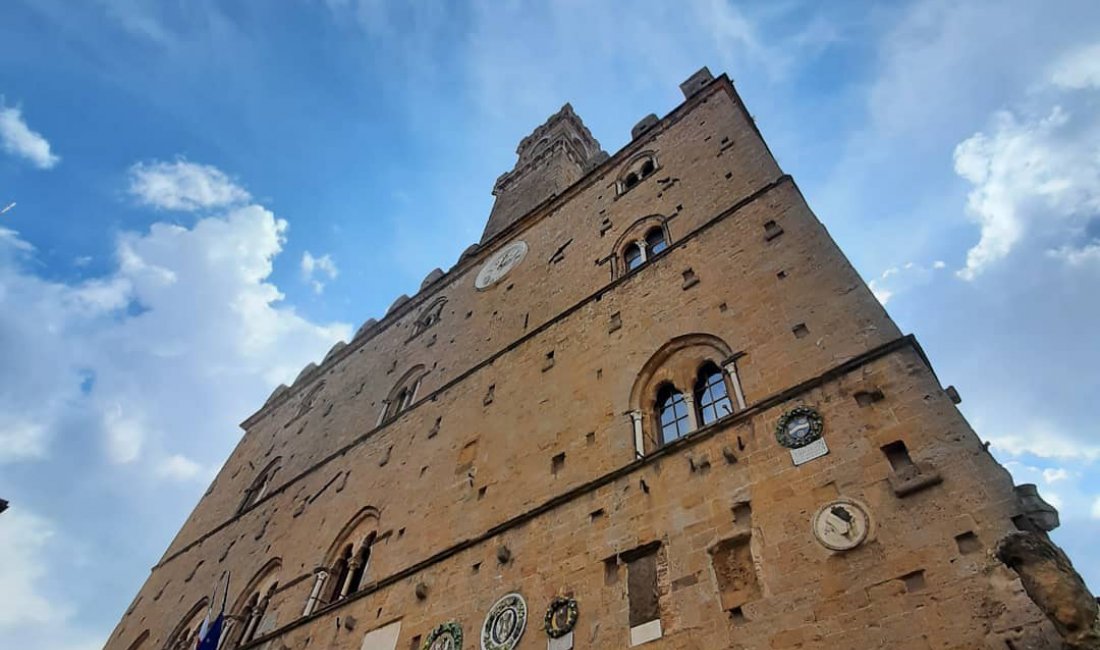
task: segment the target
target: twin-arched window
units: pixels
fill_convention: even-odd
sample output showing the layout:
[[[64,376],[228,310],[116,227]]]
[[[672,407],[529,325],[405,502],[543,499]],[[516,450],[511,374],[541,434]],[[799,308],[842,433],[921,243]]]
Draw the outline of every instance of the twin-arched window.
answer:
[[[322,565],[315,572],[315,582],[302,615],[309,615],[319,607],[339,601],[360,590],[368,584],[369,569],[373,547],[377,538],[379,515],[378,510],[368,506],[359,511],[344,527],[330,548]]]
[[[707,426],[746,407],[736,368],[736,356],[721,339],[705,334],[692,334],[675,338],[657,351],[644,366],[631,393],[632,417],[636,451],[639,456],[683,437],[701,427]]]
[[[413,324],[413,335],[414,337],[433,326],[441,320],[442,316],[442,311],[447,301],[446,297],[438,297],[422,310]]]
[[[651,151],[645,151],[637,154],[624,165],[617,181],[617,190],[620,195],[632,189],[654,173],[658,168],[656,154]]]
[[[613,253],[613,277],[619,277],[640,267],[667,249],[670,242],[666,219],[659,215],[652,215],[638,220],[624,231],[617,241]]]

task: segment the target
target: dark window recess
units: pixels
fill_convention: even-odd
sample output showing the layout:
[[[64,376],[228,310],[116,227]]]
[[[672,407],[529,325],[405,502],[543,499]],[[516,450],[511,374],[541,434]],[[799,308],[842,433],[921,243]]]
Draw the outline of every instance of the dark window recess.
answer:
[[[900,473],[913,470],[914,464],[909,454],[905,444],[901,441],[895,441],[881,447],[882,451],[886,457],[894,471]]]
[[[862,407],[868,406],[885,398],[882,391],[877,388],[869,391],[865,390],[854,392],[854,398],[859,406]]]
[[[660,547],[653,547],[644,554],[631,560],[627,563],[628,582],[627,588],[629,601],[629,627],[636,627],[660,618],[659,606],[657,572],[657,554]]]
[[[682,272],[683,278],[682,289],[686,290],[698,284],[699,280],[692,268],[689,268]]]
[[[628,174],[624,181],[624,186],[626,189],[630,189],[637,185],[640,180],[639,176],[635,173],[631,172],[633,173]]]
[[[562,452],[552,457],[551,472],[555,475],[559,473],[559,471],[563,469],[565,464],[566,454]]]
[[[764,226],[765,235],[764,236],[766,241],[770,241],[778,237],[784,233],[783,228],[778,225],[775,221],[770,220],[765,223]]]

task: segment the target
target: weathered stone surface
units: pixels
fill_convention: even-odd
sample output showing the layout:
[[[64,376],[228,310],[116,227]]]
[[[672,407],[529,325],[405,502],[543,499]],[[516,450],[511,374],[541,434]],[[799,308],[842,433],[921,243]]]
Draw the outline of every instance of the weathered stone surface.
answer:
[[[1067,650],[1100,650],[1100,608],[1066,555],[1043,535],[1036,533],[1021,532],[1008,535],[999,542],[996,551],[997,557],[1018,574],[1027,593],[1054,625],[1063,638]]]

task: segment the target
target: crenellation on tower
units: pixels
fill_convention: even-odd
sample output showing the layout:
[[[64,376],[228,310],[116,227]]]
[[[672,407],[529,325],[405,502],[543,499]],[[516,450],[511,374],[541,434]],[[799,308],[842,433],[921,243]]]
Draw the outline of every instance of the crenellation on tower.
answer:
[[[518,157],[515,167],[498,178],[492,190],[496,199],[481,239],[484,243],[535,207],[558,194],[580,179],[591,169],[609,157],[567,102],[561,109],[521,141],[516,151]]]

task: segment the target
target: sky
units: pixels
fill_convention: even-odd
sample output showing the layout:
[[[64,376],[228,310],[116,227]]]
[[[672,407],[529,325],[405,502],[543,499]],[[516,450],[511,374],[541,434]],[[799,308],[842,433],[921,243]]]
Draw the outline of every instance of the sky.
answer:
[[[631,126],[648,113],[666,114],[682,100],[677,85],[702,66],[730,75],[780,163],[902,329],[916,334],[944,384],[958,387],[965,416],[1019,483],[1034,483],[1062,515],[1055,535],[1094,590],[1100,588],[1100,557],[1090,545],[1100,534],[1100,163],[1100,5],[1092,0],[855,3],[851,2],[682,0],[678,2],[388,2],[384,0],[164,0],[7,0],[0,9],[0,210],[0,265],[0,496],[13,502],[0,519],[0,634],[12,648],[73,650],[100,647],[241,434],[237,424],[257,409],[272,390],[418,285],[433,267],[448,268],[480,234],[491,208],[493,181],[514,165],[517,142],[567,101],[611,153],[628,143]]]

